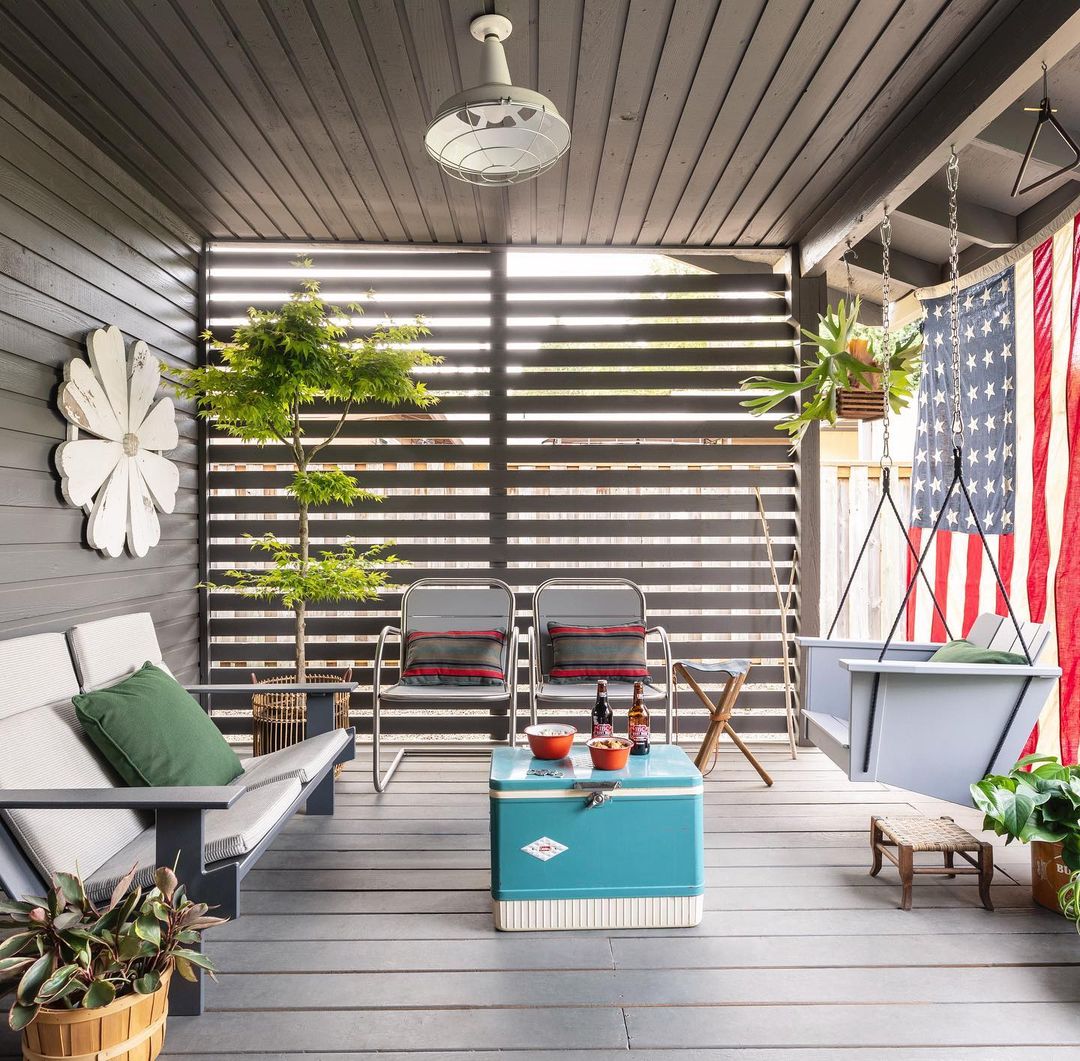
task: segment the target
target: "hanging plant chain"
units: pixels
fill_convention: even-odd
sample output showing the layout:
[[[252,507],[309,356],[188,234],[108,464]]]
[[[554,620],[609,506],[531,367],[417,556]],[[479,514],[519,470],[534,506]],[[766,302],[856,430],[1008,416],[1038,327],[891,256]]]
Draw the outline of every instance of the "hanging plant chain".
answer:
[[[959,298],[958,199],[959,173],[959,161],[955,152],[951,152],[946,171],[948,191],[949,253],[950,277],[950,340],[952,359],[952,381],[953,385],[952,404],[953,420],[952,424],[953,444],[956,449],[962,449],[964,440],[961,408]]]
[[[891,219],[886,211],[881,227],[882,255],[882,335],[881,339],[882,385],[884,409],[883,426],[883,446],[880,466],[883,471],[891,466],[890,439],[891,346],[890,330],[891,318],[890,293],[891,245]]]

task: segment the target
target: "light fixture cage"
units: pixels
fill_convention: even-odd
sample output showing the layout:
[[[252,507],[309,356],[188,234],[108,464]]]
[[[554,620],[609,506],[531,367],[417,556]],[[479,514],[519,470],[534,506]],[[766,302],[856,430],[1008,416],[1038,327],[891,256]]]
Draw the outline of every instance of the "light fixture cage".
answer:
[[[424,141],[427,152],[449,176],[479,186],[508,186],[532,180],[555,166],[570,146],[570,128],[553,103],[541,93],[511,85],[502,42],[511,33],[510,21],[500,16],[488,14],[472,21],[471,34],[483,43],[482,84],[466,90],[446,100],[426,130]]]

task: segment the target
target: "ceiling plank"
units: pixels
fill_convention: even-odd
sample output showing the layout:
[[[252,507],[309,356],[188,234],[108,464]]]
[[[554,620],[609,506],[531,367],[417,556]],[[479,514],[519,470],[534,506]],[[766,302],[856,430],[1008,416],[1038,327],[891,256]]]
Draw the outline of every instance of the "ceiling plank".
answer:
[[[439,106],[448,98],[462,89],[456,61],[456,50],[453,39],[455,27],[447,25],[445,3],[430,0],[404,0],[405,21],[400,27],[407,48],[413,50],[411,67],[397,71],[395,76],[412,80],[419,95],[423,113],[423,120],[416,134],[421,144],[417,165],[434,167],[439,174],[457,232],[457,239],[464,242],[483,242],[492,238],[485,230],[475,190],[462,182],[441,173],[433,160],[427,156],[422,146],[423,132]],[[383,33],[392,32],[388,11],[386,17],[380,20],[380,32],[375,35],[381,46]],[[364,3],[364,19],[368,19],[368,4]],[[385,6],[392,9],[391,0],[385,0]],[[455,59],[451,60],[451,48],[455,50]]]
[[[539,5],[537,30],[538,58],[538,90],[552,101],[572,128],[571,148],[551,171],[538,178],[536,191],[537,213],[535,238],[537,243],[551,245],[558,243],[562,229],[570,160],[574,147],[576,122],[573,87],[578,67],[581,37],[580,31],[584,14],[584,0],[565,0],[559,6],[546,3]]]
[[[575,125],[580,133],[571,142],[561,242],[569,245],[585,243],[589,219],[596,190],[604,142],[600,131],[608,127],[619,57],[624,41],[629,0],[585,0],[582,24],[574,107]]]
[[[959,42],[979,37],[989,6],[1000,0],[906,0],[855,73],[820,128],[815,130],[802,154],[789,167],[754,218],[738,237],[741,242],[787,245],[795,240],[801,225],[868,152],[872,151],[891,121],[911,97],[936,80],[939,71],[948,71]]]
[[[161,38],[175,41],[179,54],[191,53],[197,70],[208,72],[207,66],[216,71],[206,84],[216,90],[215,102],[228,126],[246,123],[257,125],[279,161],[304,192],[304,198],[317,215],[319,226],[330,233],[330,238],[339,238],[338,233],[353,230],[346,219],[321,167],[308,151],[270,88],[241,45],[231,25],[224,19],[216,6],[204,4],[179,4],[173,0],[171,19],[157,22],[169,36]],[[145,4],[147,16],[160,20],[165,18],[163,6]],[[184,35],[179,37],[181,24],[187,29]]]
[[[705,173],[697,166],[665,234],[665,241],[704,245],[711,242],[723,217],[749,183],[756,178],[757,167],[780,131],[790,122],[793,107],[806,96],[811,79],[825,64],[826,58],[846,25],[852,25],[853,0],[813,0],[774,70],[759,71],[751,98],[743,100],[743,106],[750,104],[745,126],[731,148],[718,174],[710,165]],[[859,53],[853,49],[846,57],[844,66]],[[875,12],[874,23],[880,25],[880,12]]]
[[[618,211],[610,241],[627,245],[636,239],[652,194],[674,139],[679,121],[685,110],[693,83],[707,57],[712,55],[724,44],[717,14],[719,0],[705,0],[698,4],[676,4],[671,16],[650,96],[638,118],[640,130],[618,207]],[[711,63],[704,68],[717,76]]]
[[[612,102],[603,142],[602,155],[587,233],[587,243],[601,245],[611,243],[629,169],[642,129],[641,119],[645,112],[654,87],[659,62],[673,10],[674,0],[631,0],[625,34],[619,60]]]
[[[1042,0],[1038,5],[1018,4],[971,58],[950,78],[944,88],[879,149],[874,159],[861,169],[851,186],[800,239],[800,263],[804,273],[819,272],[838,255],[838,248],[846,237],[860,238],[871,228],[887,199],[902,200],[945,164],[951,144],[959,149],[1031,84],[1040,71],[1040,60],[1052,66],[1074,46],[1080,31],[1080,10],[1074,0]],[[898,179],[897,161],[902,159],[904,174]]]
[[[990,248],[1012,247],[1017,241],[1017,222],[1015,217],[961,197],[958,201],[957,219],[959,236]],[[931,180],[910,195],[893,212],[928,227],[947,232],[949,227],[947,189],[943,182]]]
[[[113,104],[117,95],[131,108],[123,88],[80,47],[69,33],[70,12],[62,25],[52,20],[36,0],[19,7],[19,15],[28,21],[25,27],[13,18],[9,10],[0,7],[0,37],[8,54],[19,56],[12,68],[31,83],[36,92],[127,166],[141,170],[144,180],[170,204],[196,221],[200,228],[226,236],[255,236],[260,233],[193,167],[190,159],[179,158],[173,145],[159,146],[157,131],[134,111],[131,116],[141,127],[134,129],[121,118]],[[166,159],[170,152],[180,171],[188,171],[188,180],[181,180]],[[97,94],[104,92],[109,96],[108,104]]]
[[[797,102],[780,126],[764,143],[764,154],[753,166],[729,167],[729,172],[718,184],[690,236],[697,242],[725,245],[735,243],[781,180],[797,165],[805,166],[810,153],[820,154],[828,148],[823,144],[822,126],[856,78],[866,75],[869,54],[883,36],[882,15],[892,7],[886,30],[893,28],[896,11],[904,0],[889,0],[883,7],[859,4],[845,21],[828,54],[815,65],[813,77],[797,97]],[[731,172],[734,167],[740,179],[734,179]]]
[[[730,94],[742,60],[750,46],[765,9],[765,0],[749,0],[740,4],[722,3],[684,105],[678,115],[674,133],[653,187],[642,186],[648,193],[648,200],[641,212],[641,221],[632,235],[633,243],[659,243],[690,175],[715,127],[719,109]],[[637,209],[629,217],[637,217]]]

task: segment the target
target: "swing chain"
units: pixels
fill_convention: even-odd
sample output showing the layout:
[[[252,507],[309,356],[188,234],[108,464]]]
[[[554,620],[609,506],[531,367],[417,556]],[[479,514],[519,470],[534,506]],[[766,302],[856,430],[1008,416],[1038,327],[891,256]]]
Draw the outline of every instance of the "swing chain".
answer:
[[[884,473],[891,466],[890,439],[891,341],[890,333],[891,315],[890,297],[891,265],[890,257],[891,243],[891,219],[886,211],[881,227],[882,263],[882,334],[881,338],[882,384],[884,407],[883,430],[883,446],[880,467]]]
[[[958,213],[959,161],[955,151],[951,151],[946,170],[948,194],[949,254],[950,280],[950,340],[952,359],[952,428],[954,451],[962,450],[964,441],[962,413],[961,409],[960,372],[959,280]]]

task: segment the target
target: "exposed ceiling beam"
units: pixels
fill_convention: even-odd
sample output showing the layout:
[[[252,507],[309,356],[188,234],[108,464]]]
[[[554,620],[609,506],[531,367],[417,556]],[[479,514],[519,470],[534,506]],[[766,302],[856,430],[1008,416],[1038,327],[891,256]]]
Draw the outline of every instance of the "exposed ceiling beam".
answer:
[[[957,221],[960,236],[985,247],[994,248],[1012,247],[1017,241],[1017,223],[1015,218],[1003,212],[960,198],[958,202]],[[932,181],[915,191],[894,212],[924,226],[948,231],[948,212],[947,189],[943,183]]]
[[[899,250],[893,247],[890,253],[890,275],[893,281],[901,285],[915,288],[937,285],[941,280],[941,271],[940,266]],[[864,238],[853,248],[852,271],[862,271],[880,277],[883,265],[882,248],[879,243]]]
[[[799,239],[802,274],[817,275],[839,257],[844,239],[859,240],[878,223],[884,204],[902,202],[946,164],[951,146],[959,150],[1034,83],[1041,74],[1041,61],[1052,67],[1073,48],[1080,37],[1080,8],[1074,0],[1042,0],[1038,3],[1018,3],[982,45],[947,81],[940,92],[917,112],[909,116],[893,136],[883,137],[878,151],[852,177],[820,219]]]

